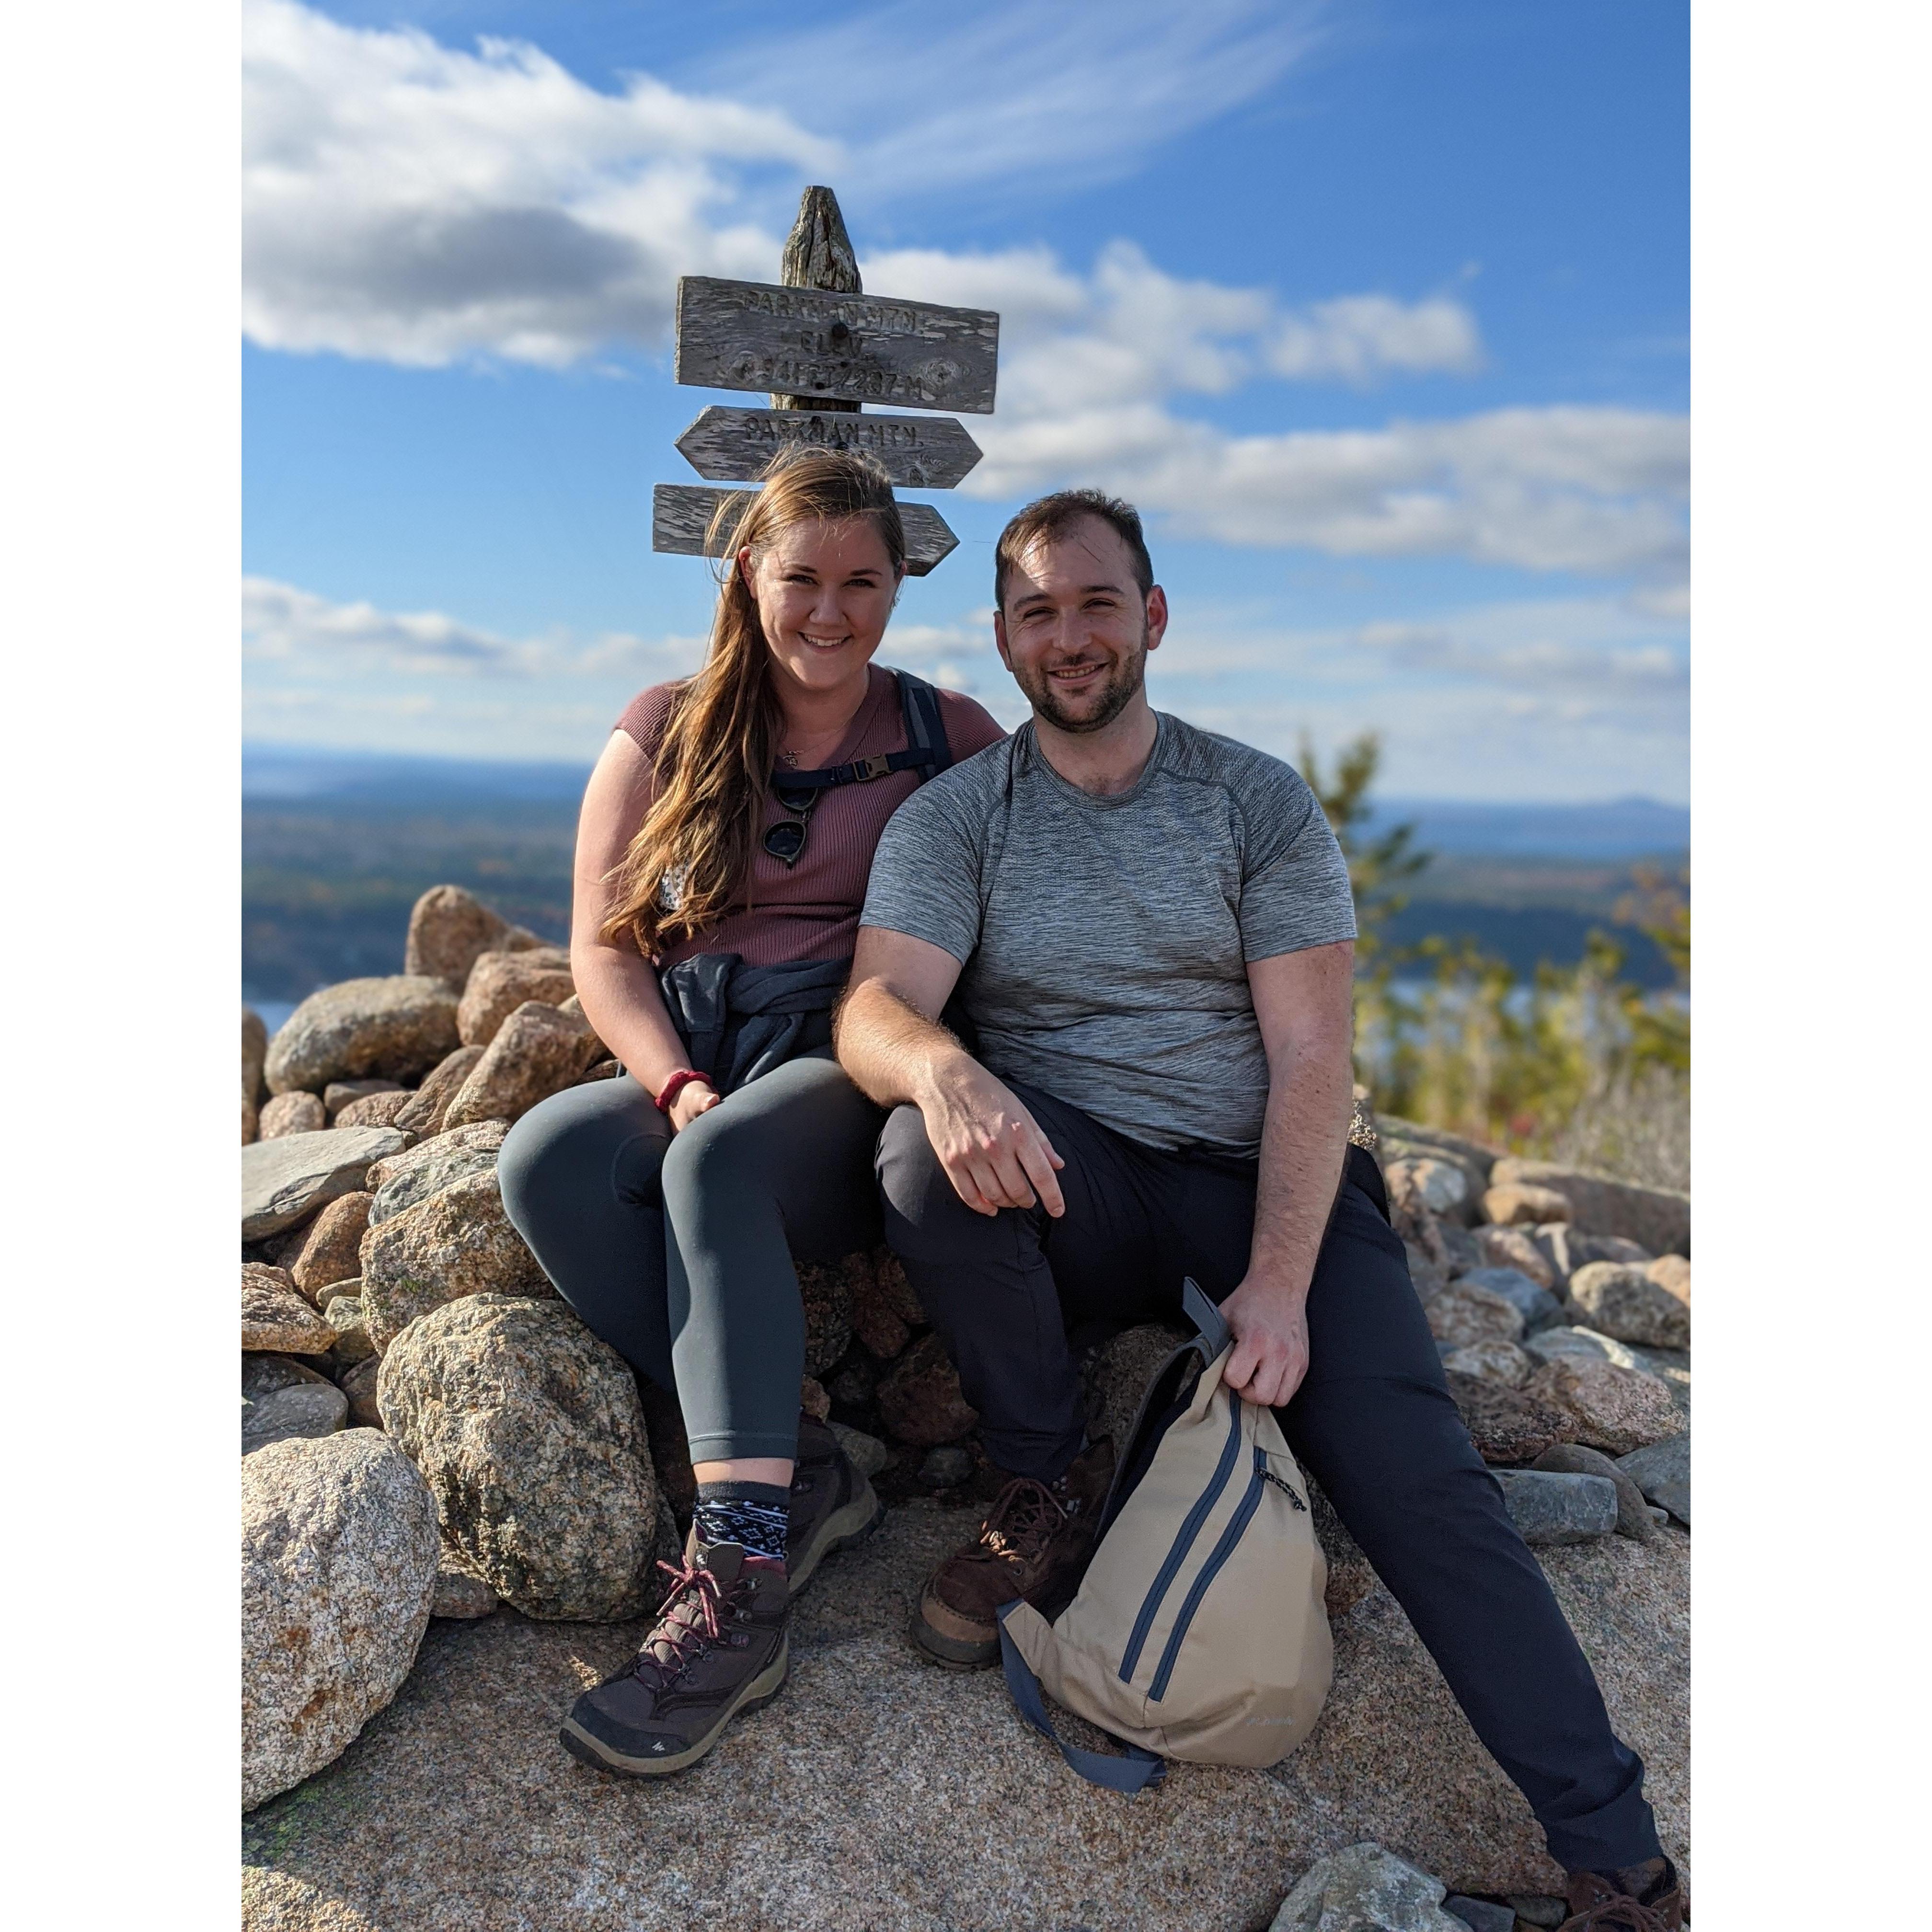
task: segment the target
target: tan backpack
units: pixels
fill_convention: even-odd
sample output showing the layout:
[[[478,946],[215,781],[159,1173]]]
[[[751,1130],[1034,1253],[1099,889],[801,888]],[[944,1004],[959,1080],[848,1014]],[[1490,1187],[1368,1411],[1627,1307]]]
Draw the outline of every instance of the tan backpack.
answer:
[[[1271,1411],[1232,1396],[1221,1382],[1232,1338],[1219,1311],[1190,1279],[1183,1302],[1200,1336],[1177,1349],[1155,1376],[1125,1445],[1100,1522],[1098,1544],[1076,1597],[1051,1624],[1023,1600],[1000,1612],[1006,1681],[1022,1714],[1090,1782],[1136,1791],[1164,1775],[1166,1759],[1264,1768],[1288,1756],[1313,1728],[1331,1682],[1332,1649],[1324,1605],[1325,1560],[1314,1534],[1304,1482]],[[1126,1758],[1078,1749],[1057,1738],[1040,1696],[1042,1684],[1060,1705],[1106,1730],[1128,1746]]]

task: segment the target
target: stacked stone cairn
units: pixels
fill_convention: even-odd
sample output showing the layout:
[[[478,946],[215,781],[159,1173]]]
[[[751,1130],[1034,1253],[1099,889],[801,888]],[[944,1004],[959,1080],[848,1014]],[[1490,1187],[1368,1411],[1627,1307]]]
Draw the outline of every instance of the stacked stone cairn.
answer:
[[[649,1610],[657,1562],[679,1550],[693,1496],[683,1424],[674,1399],[646,1385],[560,1301],[503,1214],[494,1168],[508,1126],[556,1091],[622,1074],[581,1012],[565,951],[510,923],[458,886],[427,892],[412,910],[400,974],[344,981],[307,998],[271,1040],[255,1013],[242,1013],[242,1398],[244,1604],[244,1810],[291,1787],[334,1760],[404,1683],[430,1618],[476,1618],[506,1604],[526,1617],[610,1623]],[[1452,1396],[1528,1541],[1538,1546],[1620,1535],[1645,1543],[1689,1522],[1689,1197],[1560,1168],[1370,1112],[1359,1089],[1354,1138],[1375,1148]],[[948,1356],[894,1258],[884,1248],[800,1269],[808,1338],[801,1407],[827,1419],[890,1504],[921,1496],[968,1508],[997,1490]],[[1144,1326],[1089,1351],[1084,1364],[1094,1428],[1123,1432],[1151,1371],[1181,1331]],[[1329,1609],[1339,1618],[1375,1587],[1374,1573],[1317,1491],[1316,1522],[1329,1556]],[[1390,1856],[1368,1845],[1342,1856],[1388,1880]],[[1442,1918],[1438,1887],[1416,1924],[1490,1922]]]

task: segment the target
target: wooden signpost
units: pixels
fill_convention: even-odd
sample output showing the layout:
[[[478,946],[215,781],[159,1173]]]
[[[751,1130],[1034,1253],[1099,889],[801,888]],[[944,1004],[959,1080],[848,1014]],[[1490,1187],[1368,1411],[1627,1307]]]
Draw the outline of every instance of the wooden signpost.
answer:
[[[730,389],[772,391],[905,406],[991,413],[994,403],[999,317],[993,312],[701,277],[686,277],[679,281],[676,378],[680,384]]]
[[[704,555],[706,535],[720,500],[739,500],[748,505],[756,493],[682,485],[659,484],[654,490],[652,546],[656,551],[690,555]],[[926,575],[956,546],[957,538],[935,509],[923,502],[902,501],[898,505],[907,547],[906,568],[910,575]],[[736,518],[730,517],[721,526],[716,554],[724,555],[731,548]]]
[[[816,410],[754,410],[714,406],[706,408],[677,440],[676,446],[702,477],[716,482],[754,481],[782,448],[798,446],[862,451],[881,464],[896,486],[934,489],[954,488],[980,459],[982,452],[962,424],[952,418],[830,412]]]
[[[677,446],[700,476],[718,483],[754,481],[780,450],[795,446],[859,449],[878,460],[897,488],[951,488],[969,472],[982,454],[961,424],[950,418],[861,413],[864,400],[905,408],[991,412],[995,394],[999,317],[994,312],[866,296],[836,199],[827,188],[808,188],[785,249],[779,285],[688,276],[679,282],[675,376],[680,384],[770,393],[769,409],[707,407],[677,440]],[[661,484],[654,489],[652,547],[662,553],[701,555],[720,500],[754,494]],[[935,510],[921,502],[901,502],[910,574],[926,574],[956,546],[957,538]],[[728,550],[736,518],[727,518],[712,554]]]

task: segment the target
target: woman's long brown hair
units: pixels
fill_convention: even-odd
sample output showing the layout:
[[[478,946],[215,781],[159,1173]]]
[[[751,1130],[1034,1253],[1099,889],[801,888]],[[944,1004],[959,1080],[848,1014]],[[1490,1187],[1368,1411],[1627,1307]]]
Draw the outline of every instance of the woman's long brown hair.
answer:
[[[748,544],[754,562],[778,532],[803,521],[868,519],[877,526],[896,575],[903,573],[906,550],[902,519],[886,474],[872,459],[847,451],[801,451],[776,458],[740,521],[740,494],[728,494],[714,515],[706,548],[725,565],[704,667],[677,687],[656,762],[656,796],[615,876],[619,900],[600,930],[607,943],[628,936],[648,958],[716,925],[748,891],[752,860],[762,824],[781,718],[758,609],[735,557]]]

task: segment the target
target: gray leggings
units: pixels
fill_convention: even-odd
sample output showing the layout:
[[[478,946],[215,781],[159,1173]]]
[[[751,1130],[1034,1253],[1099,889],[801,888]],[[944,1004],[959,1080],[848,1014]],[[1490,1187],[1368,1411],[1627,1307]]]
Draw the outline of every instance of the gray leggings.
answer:
[[[794,1260],[829,1260],[878,1244],[881,1234],[872,1157],[884,1116],[856,1090],[826,1048],[799,1057],[736,1091],[675,1136],[637,1082],[626,1076],[571,1088],[542,1102],[512,1126],[497,1168],[507,1214],[562,1298],[639,1372],[680,1400],[694,1461],[794,1457],[805,1357],[805,1322]]]

